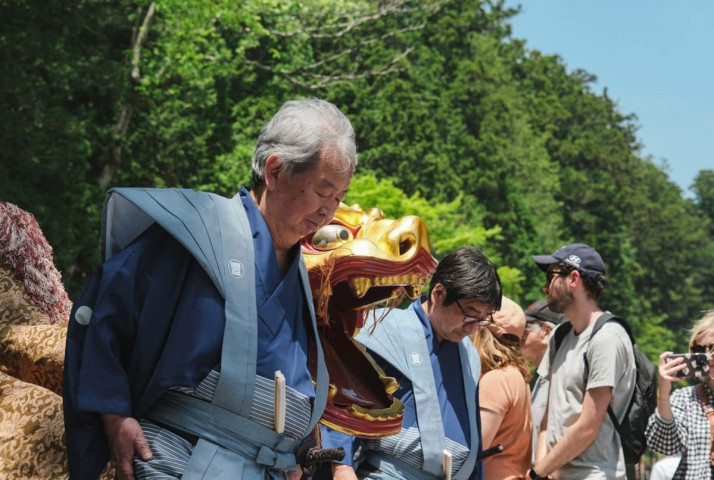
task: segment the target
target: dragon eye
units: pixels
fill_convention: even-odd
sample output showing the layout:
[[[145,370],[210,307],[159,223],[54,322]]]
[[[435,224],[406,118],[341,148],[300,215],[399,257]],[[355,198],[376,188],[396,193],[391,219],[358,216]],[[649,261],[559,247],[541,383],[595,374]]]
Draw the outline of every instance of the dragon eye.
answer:
[[[350,229],[341,225],[331,224],[321,228],[313,235],[312,242],[314,248],[318,250],[331,250],[337,248],[353,239],[353,235]]]

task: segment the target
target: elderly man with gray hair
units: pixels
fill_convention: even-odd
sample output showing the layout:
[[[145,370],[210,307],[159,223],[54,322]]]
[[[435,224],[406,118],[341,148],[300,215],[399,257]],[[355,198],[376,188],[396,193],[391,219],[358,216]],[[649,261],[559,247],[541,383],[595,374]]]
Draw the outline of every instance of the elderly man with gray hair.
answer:
[[[301,476],[295,455],[322,415],[327,397],[327,375],[313,311],[310,286],[298,241],[330,222],[349,185],[357,163],[354,132],[347,118],[333,104],[317,99],[288,101],[260,131],[253,160],[251,191],[244,187],[231,199],[208,193],[174,189],[112,189],[105,202],[102,248],[105,262],[76,301],[71,314],[65,365],[65,417],[71,478],[96,478],[110,456],[114,459],[119,479],[144,478],[281,479]],[[278,391],[284,391],[284,424],[273,414]],[[316,386],[310,370],[313,364],[316,372]]]

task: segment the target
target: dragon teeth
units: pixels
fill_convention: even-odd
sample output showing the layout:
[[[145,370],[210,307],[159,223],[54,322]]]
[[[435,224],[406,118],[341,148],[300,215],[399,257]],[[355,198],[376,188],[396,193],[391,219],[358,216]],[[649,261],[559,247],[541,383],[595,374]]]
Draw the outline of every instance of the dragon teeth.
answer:
[[[349,281],[349,284],[352,290],[355,297],[359,299],[364,297],[369,289],[372,285],[372,280],[368,278],[357,278]]]
[[[419,296],[421,289],[426,282],[426,278],[415,274],[392,276],[369,278],[357,278],[349,281],[349,285],[352,290],[355,297],[359,299],[364,297],[370,288],[380,286],[404,286],[409,297],[415,299]]]
[[[405,288],[407,295],[410,299],[414,299],[418,298],[418,297],[421,292],[421,288],[419,286],[411,285],[410,285],[405,287]]]

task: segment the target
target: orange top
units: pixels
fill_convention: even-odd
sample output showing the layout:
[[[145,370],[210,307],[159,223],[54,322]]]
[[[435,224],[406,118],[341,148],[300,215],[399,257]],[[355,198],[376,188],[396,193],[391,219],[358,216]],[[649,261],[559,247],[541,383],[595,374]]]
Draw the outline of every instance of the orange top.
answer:
[[[531,465],[532,423],[530,401],[530,387],[516,368],[511,365],[503,369],[489,371],[480,378],[479,385],[479,401],[481,410],[488,410],[502,416],[502,421],[491,445],[502,444],[503,451],[484,460],[484,470],[486,480],[497,480],[523,478]]]

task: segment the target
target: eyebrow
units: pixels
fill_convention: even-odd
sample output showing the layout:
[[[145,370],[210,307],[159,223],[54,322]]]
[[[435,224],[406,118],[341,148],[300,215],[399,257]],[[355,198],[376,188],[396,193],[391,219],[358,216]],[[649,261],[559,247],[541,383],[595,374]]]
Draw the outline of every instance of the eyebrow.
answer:
[[[322,187],[326,187],[335,190],[337,189],[337,186],[330,181],[329,179],[325,178],[323,178],[318,185],[322,188]],[[349,189],[345,189],[345,190],[341,192],[336,192],[338,193],[345,194],[347,193]]]
[[[322,178],[319,184],[321,186],[325,186],[331,188],[336,188],[336,186],[327,178]]]

